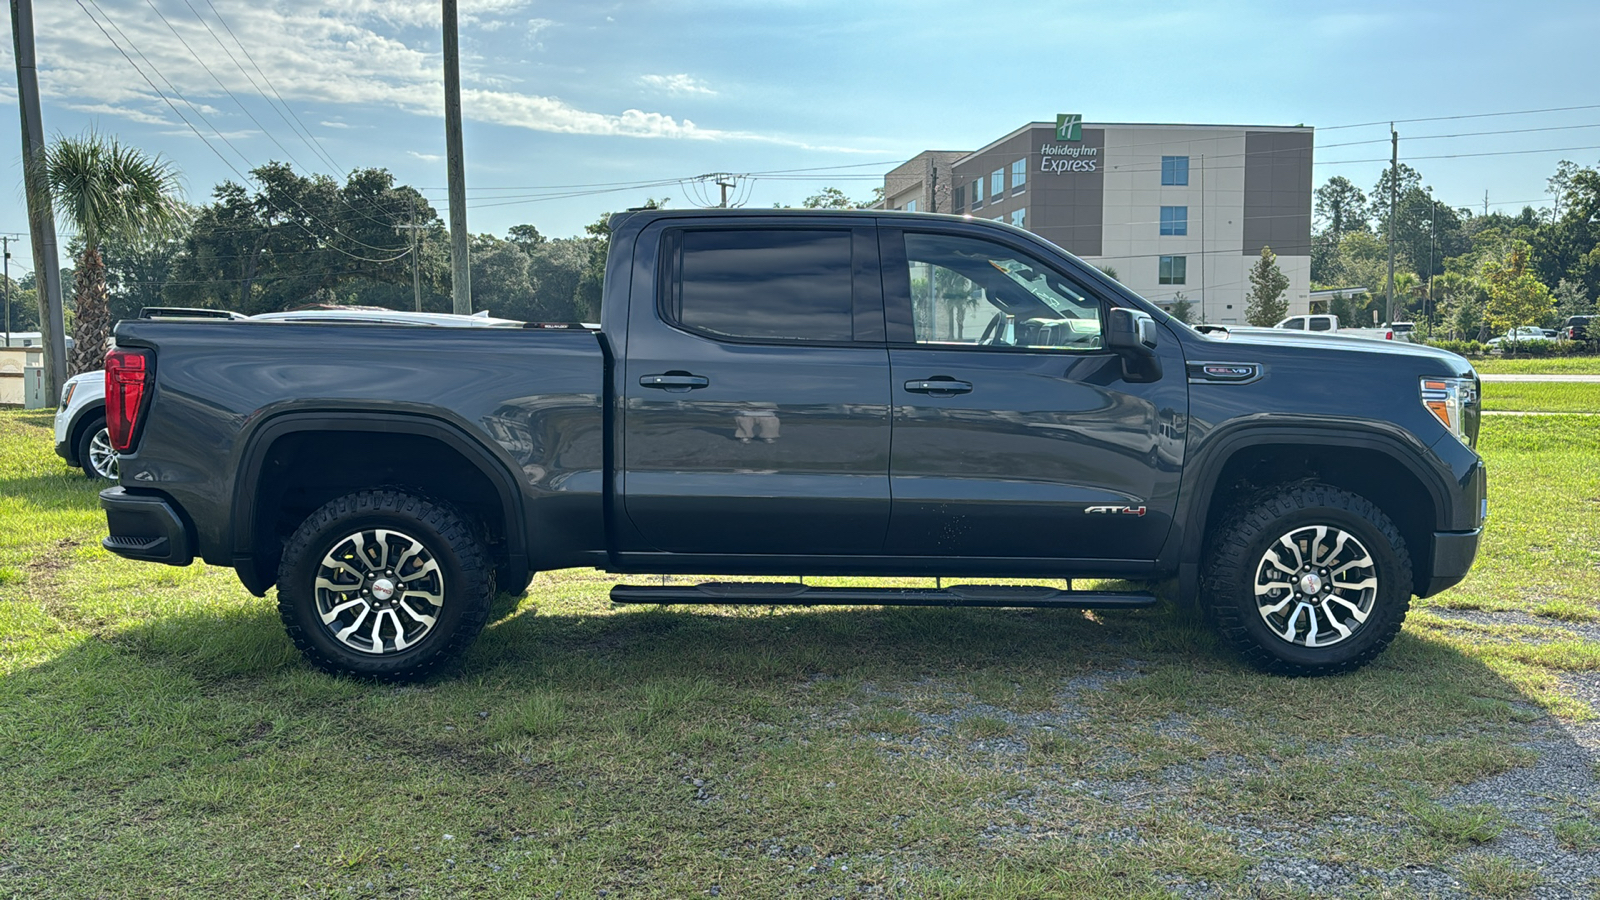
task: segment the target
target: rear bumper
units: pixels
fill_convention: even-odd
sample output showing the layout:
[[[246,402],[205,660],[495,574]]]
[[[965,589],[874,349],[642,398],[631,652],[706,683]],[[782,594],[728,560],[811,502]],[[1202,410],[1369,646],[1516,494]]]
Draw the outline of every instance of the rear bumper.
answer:
[[[100,503],[106,513],[109,535],[101,542],[105,549],[125,558],[182,566],[194,561],[193,535],[173,503],[160,495],[128,493],[119,485],[100,492]]]
[[[1482,532],[1481,528],[1466,532],[1435,532],[1432,537],[1432,546],[1431,550],[1432,568],[1425,590],[1418,595],[1424,597],[1437,594],[1455,585],[1464,579],[1474,562]]]

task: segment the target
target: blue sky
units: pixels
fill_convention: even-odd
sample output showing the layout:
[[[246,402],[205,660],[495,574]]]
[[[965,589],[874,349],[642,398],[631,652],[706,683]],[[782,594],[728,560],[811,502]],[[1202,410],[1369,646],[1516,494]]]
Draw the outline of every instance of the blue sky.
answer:
[[[1594,89],[1593,36],[1600,33],[1600,4],[1589,2],[1466,3],[678,2],[605,3],[460,0],[470,229],[498,233],[524,221],[555,237],[575,234],[602,212],[665,196],[677,207],[704,203],[716,190],[686,179],[708,172],[756,173],[740,182],[739,198],[753,207],[795,202],[829,184],[864,198],[887,168],[923,149],[974,149],[1028,121],[1079,111],[1090,121],[1316,125],[1318,183],[1337,173],[1369,188],[1380,169],[1387,154],[1387,124],[1343,127],[1359,123],[1584,106],[1591,109],[1400,124],[1402,154],[1448,204],[1516,210],[1511,201],[1543,202],[1545,181],[1561,157],[1591,165],[1600,159],[1600,93]],[[205,202],[216,183],[274,158],[326,173],[378,165],[425,191],[443,215],[445,175],[438,1],[36,0],[44,120],[48,134],[76,134],[91,126],[169,158],[181,169],[190,202]],[[0,117],[0,231],[25,231],[16,115]],[[205,138],[197,137],[101,32],[102,25],[158,86],[162,86]],[[7,39],[1,93],[15,103],[15,68]],[[26,246],[14,252],[15,272],[28,267]]]

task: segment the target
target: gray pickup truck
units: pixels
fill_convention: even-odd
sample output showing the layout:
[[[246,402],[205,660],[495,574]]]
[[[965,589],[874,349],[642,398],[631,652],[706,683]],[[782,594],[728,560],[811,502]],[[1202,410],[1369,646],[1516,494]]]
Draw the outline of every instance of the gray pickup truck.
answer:
[[[616,216],[607,264],[601,327],[571,325],[473,329],[251,321],[124,321],[106,363],[108,431],[120,455],[120,485],[102,492],[111,552],[142,561],[228,565],[257,596],[275,585],[287,632],[312,662],[332,672],[395,680],[421,677],[461,655],[483,626],[496,588],[521,590],[535,571],[584,566],[621,574],[936,576],[970,582],[917,589],[829,587],[787,581],[615,586],[611,598],[624,603],[876,604],[1126,608],[1154,605],[1157,593],[981,584],[983,577],[1167,582],[1180,600],[1200,602],[1247,660],[1272,672],[1327,675],[1371,661],[1398,633],[1411,598],[1444,591],[1469,572],[1487,512],[1485,469],[1474,449],[1479,422],[1478,377],[1464,358],[1421,346],[1317,337],[1203,336],[1050,243],[1012,226],[944,216],[806,211],[651,211]]]

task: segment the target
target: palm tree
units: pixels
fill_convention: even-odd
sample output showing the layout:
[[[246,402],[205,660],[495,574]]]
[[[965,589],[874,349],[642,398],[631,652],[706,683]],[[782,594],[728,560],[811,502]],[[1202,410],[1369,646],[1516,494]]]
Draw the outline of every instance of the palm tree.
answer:
[[[45,182],[55,209],[78,234],[84,245],[76,260],[74,279],[75,314],[74,347],[68,364],[73,375],[101,367],[109,336],[106,271],[99,247],[106,238],[136,239],[172,227],[182,214],[177,171],[169,162],[91,131],[78,138],[59,138],[44,152]]]

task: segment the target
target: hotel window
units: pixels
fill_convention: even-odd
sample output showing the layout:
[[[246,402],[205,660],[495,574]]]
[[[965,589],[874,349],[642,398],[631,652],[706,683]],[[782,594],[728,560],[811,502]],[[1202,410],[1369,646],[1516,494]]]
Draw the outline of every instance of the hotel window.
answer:
[[[1187,206],[1160,206],[1160,235],[1187,235]]]
[[[953,194],[953,208],[955,213],[959,214],[965,212],[965,196],[966,190],[964,185],[955,187]]]
[[[1189,185],[1189,156],[1162,156],[1161,181],[1161,185]]]
[[[917,212],[918,204],[916,200],[911,200],[906,203],[903,209],[908,212]]]
[[[1159,272],[1158,283],[1164,285],[1181,285],[1186,283],[1186,256],[1159,256]]]
[[[1025,226],[1025,209],[1020,209],[1013,211],[1010,215],[1010,224],[1020,228]]]
[[[990,196],[999,198],[1004,196],[1005,186],[1005,173],[1003,169],[998,169],[991,173],[990,180]]]
[[[983,180],[980,178],[973,181],[971,185],[971,192],[972,196],[971,209],[976,210],[982,207],[984,198],[983,191]]]
[[[1026,158],[1014,162],[1011,167],[1011,187],[1014,192],[1024,187],[1026,179]]]

